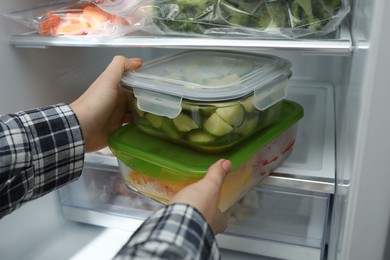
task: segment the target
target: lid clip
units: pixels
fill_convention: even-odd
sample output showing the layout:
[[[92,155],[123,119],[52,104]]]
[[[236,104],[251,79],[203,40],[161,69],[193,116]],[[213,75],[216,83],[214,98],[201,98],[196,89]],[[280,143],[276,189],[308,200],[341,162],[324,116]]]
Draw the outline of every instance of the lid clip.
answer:
[[[288,78],[284,75],[273,80],[269,83],[263,87],[255,90],[254,93],[254,99],[253,104],[258,110],[263,111],[285,98],[287,96]]]
[[[181,105],[182,97],[174,96],[169,95],[141,89],[137,88],[133,88],[134,95],[137,99],[137,106],[140,110],[161,116],[165,116],[172,119],[178,116],[182,110]]]

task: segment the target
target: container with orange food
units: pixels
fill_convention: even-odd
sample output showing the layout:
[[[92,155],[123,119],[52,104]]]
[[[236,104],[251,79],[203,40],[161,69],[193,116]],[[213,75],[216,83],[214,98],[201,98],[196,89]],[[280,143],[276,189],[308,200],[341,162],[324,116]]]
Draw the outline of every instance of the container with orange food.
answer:
[[[229,159],[232,163],[232,169],[228,174],[222,187],[218,206],[223,212],[238,201],[257,184],[271,172],[277,168],[289,155],[293,149],[299,120],[303,117],[303,108],[298,104],[288,100],[283,100],[281,113],[274,123],[240,144],[231,150],[218,153],[207,153],[195,150],[185,146],[144,133],[133,124],[125,125],[111,134],[109,142],[109,147],[117,158],[122,176],[128,188],[165,204],[179,191],[188,185],[199,180],[204,176],[211,164],[222,158]]]
[[[47,12],[46,14],[39,18],[39,34],[46,36],[113,36],[125,34],[131,25],[128,20],[123,17],[117,16],[106,12],[92,3],[86,2],[78,2],[73,4]]]

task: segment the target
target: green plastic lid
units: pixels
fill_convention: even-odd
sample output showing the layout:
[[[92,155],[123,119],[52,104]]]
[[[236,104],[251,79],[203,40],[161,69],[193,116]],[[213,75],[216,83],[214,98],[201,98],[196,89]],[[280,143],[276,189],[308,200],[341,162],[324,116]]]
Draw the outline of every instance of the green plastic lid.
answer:
[[[222,158],[229,159],[232,163],[232,171],[236,170],[242,164],[297,122],[303,117],[303,108],[298,104],[288,100],[284,100],[281,114],[278,120],[273,124],[242,143],[236,146],[231,150],[219,153],[214,153],[210,154],[197,151],[192,149],[142,132],[133,124],[129,124],[122,127],[113,132],[109,139],[109,146],[114,155],[122,162],[130,168],[148,176],[162,180],[187,181],[201,179],[213,163]]]

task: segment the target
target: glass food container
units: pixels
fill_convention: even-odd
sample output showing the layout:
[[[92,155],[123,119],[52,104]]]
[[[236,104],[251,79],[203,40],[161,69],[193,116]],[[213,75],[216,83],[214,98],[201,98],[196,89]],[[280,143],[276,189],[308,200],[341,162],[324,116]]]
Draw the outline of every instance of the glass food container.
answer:
[[[227,175],[220,194],[219,207],[223,212],[240,199],[267,175],[274,170],[286,159],[293,149],[299,120],[303,117],[303,108],[295,102],[284,100],[282,104],[282,111],[275,123],[254,135],[250,139],[240,144],[233,150],[217,153],[204,153],[179,144],[146,134],[138,129],[134,124],[125,125],[111,134],[109,141],[109,147],[118,160],[122,177],[128,188],[155,200],[166,204],[181,189],[203,177],[212,163],[221,158],[229,159],[232,163],[231,172]]]
[[[288,80],[291,75],[291,62],[278,57],[266,55],[258,55],[235,52],[217,51],[186,51],[178,54],[166,56],[146,63],[139,70],[126,73],[122,79],[122,86],[129,92],[129,99],[134,120],[138,128],[146,133],[178,143],[183,144],[200,151],[213,153],[227,150],[274,122],[279,116],[282,106],[281,102],[287,94]]]

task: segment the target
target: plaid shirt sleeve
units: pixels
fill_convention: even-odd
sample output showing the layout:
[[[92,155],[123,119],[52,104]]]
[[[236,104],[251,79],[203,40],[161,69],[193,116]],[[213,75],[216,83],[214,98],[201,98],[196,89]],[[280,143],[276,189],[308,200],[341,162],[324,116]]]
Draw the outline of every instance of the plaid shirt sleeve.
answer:
[[[116,256],[114,260],[135,259],[191,259],[197,259],[201,260],[212,259],[220,259],[220,253],[214,236],[209,226],[201,214],[194,208],[188,205],[182,204],[173,204],[159,210],[148,218],[133,235],[127,243],[122,248]]]
[[[84,141],[78,121],[74,113],[68,105],[64,104],[57,105],[0,116],[0,218],[18,208],[24,203],[41,196],[78,178],[81,174],[84,161]]]

